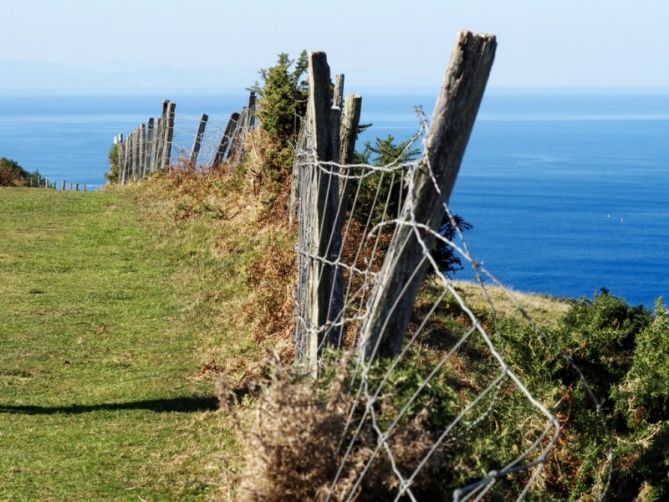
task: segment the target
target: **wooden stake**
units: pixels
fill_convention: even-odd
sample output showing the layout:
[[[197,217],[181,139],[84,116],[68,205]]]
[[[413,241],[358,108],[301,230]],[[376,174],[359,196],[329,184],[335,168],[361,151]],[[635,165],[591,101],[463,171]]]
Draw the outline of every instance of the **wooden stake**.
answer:
[[[483,95],[495,55],[496,39],[491,35],[460,32],[436,104],[430,130],[426,139],[426,154],[422,161],[423,167],[416,172],[414,190],[404,207],[402,217],[406,221],[412,221],[412,211],[416,222],[437,231],[444,215],[444,203],[448,202]],[[400,225],[396,229],[368,305],[368,315],[361,329],[360,339],[361,355],[368,361],[377,356],[394,356],[400,351],[408,326],[417,291],[427,269],[427,259],[423,249],[432,250],[435,238],[431,233],[420,230],[422,245],[416,237],[417,229],[412,225]],[[435,189],[432,174],[438,185],[441,197]]]
[[[225,157],[226,152],[231,141],[234,130],[240,117],[240,113],[234,112],[231,116],[226,126],[224,133],[222,137],[215,157],[213,162],[212,167],[215,167],[223,164]]]
[[[204,113],[201,117],[196,135],[194,141],[191,153],[190,160],[190,164],[193,168],[197,168],[197,162],[199,154],[201,147],[202,139],[204,134],[208,119],[208,115]]]

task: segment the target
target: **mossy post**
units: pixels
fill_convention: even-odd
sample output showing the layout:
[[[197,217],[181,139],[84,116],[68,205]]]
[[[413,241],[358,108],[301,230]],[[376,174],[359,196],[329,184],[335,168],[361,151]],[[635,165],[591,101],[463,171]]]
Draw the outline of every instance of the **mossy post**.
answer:
[[[443,204],[449,200],[486,86],[495,55],[496,39],[493,35],[459,32],[434,110],[431,127],[426,139],[426,153],[416,174],[411,199],[406,201],[401,218],[408,222],[425,225],[437,232],[444,214]],[[425,250],[433,249],[434,235],[423,231],[419,242],[416,236],[417,230],[414,224],[398,225],[385,257],[383,266],[368,304],[368,314],[362,327],[359,340],[361,356],[368,361],[377,356],[394,356],[400,351],[408,326],[416,294],[427,269]],[[432,175],[437,184],[441,195],[435,190]]]
[[[197,167],[197,163],[201,147],[202,139],[203,138],[208,120],[208,114],[203,114],[200,119],[197,132],[195,137],[193,146],[191,152],[190,160],[190,164],[193,168]]]
[[[331,108],[330,71],[325,53],[312,51],[309,55],[309,87],[307,137],[308,148],[315,156],[314,162],[301,164],[299,213],[298,246],[303,252],[298,255],[297,313],[296,344],[297,363],[303,365],[312,375],[317,372],[319,355],[324,345],[338,345],[341,337],[341,327],[337,324],[343,302],[339,297],[343,291],[337,287],[338,267],[332,263],[338,257],[341,246],[341,232],[337,228],[337,213],[339,202],[336,168],[332,166],[322,167],[321,162],[338,161],[338,151],[339,113]],[[337,139],[332,138],[335,131]]]

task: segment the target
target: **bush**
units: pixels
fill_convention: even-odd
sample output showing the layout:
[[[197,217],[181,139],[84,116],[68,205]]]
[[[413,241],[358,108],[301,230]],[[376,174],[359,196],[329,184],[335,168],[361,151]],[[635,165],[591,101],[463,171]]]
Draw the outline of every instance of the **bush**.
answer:
[[[31,173],[28,172],[15,161],[1,156],[0,161],[0,186],[38,186],[44,183],[44,178],[40,175],[38,171]]]
[[[114,143],[111,147],[108,155],[108,159],[110,167],[108,172],[105,175],[107,181],[111,184],[120,182],[121,169],[120,160],[120,148],[119,144]]]
[[[253,167],[257,186],[269,185],[269,192],[276,192],[291,173],[294,156],[294,145],[300,125],[299,118],[305,116],[308,93],[308,85],[304,78],[307,67],[307,54],[304,50],[297,60],[291,60],[286,52],[279,54],[276,65],[260,71],[261,82],[255,84],[254,89],[259,95],[257,114],[260,124],[260,138],[256,138],[256,152],[259,158]]]
[[[651,323],[637,335],[632,365],[624,380],[618,388],[615,396],[619,410],[626,415],[630,426],[637,429],[642,420],[651,423],[669,419],[669,315],[660,298],[656,303],[655,316]]]

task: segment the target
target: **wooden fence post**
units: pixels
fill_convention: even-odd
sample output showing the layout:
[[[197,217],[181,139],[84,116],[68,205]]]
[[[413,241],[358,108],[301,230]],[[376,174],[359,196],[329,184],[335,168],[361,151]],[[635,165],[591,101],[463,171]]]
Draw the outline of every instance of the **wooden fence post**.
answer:
[[[151,173],[152,169],[153,157],[155,153],[155,123],[154,118],[149,118],[147,125],[145,147],[145,162],[144,171],[143,175],[146,177]]]
[[[196,135],[194,141],[191,153],[190,160],[190,164],[193,168],[197,168],[197,162],[201,146],[202,139],[204,134],[208,119],[208,115],[204,113],[201,117]]]
[[[127,181],[129,168],[130,146],[130,136],[127,136],[123,144],[123,160],[121,166],[120,181],[121,185],[125,185]]]
[[[341,164],[348,164],[352,163],[355,150],[355,146],[358,134],[358,128],[360,119],[362,98],[359,96],[351,95],[346,97],[341,123],[340,136],[340,146],[339,155]]]
[[[132,142],[131,143],[131,170],[130,174],[132,179],[135,180],[137,179],[138,154],[138,129],[136,128],[131,135]]]
[[[333,107],[341,109],[344,105],[343,99],[344,91],[345,74],[337,74],[335,77],[334,89],[333,94]]]
[[[140,179],[144,177],[145,166],[146,156],[146,125],[142,123],[139,130],[139,163],[138,176]]]
[[[164,122],[164,140],[161,164],[161,168],[170,169],[171,153],[175,113],[176,104],[170,101],[167,105],[166,116]]]
[[[227,158],[231,163],[231,170],[240,161],[243,154],[243,143],[245,131],[249,120],[249,111],[248,107],[244,107],[238,120],[230,142],[230,146],[227,154]]]
[[[249,97],[249,102],[248,106],[249,114],[249,121],[248,123],[250,128],[253,128],[255,126],[256,118],[256,95],[255,91],[251,91]]]
[[[315,52],[309,54],[309,91],[307,140],[315,156],[314,163],[301,166],[300,189],[298,244],[300,251],[298,260],[296,350],[297,362],[302,364],[312,373],[316,373],[320,349],[326,344],[338,345],[342,329],[335,325],[339,312],[330,306],[341,303],[336,296],[338,289],[336,285],[337,266],[329,262],[337,259],[341,245],[341,236],[335,231],[338,202],[338,185],[335,166],[322,167],[319,163],[335,160],[338,152],[333,151],[332,126],[338,119],[332,119],[330,81],[330,71],[325,53]]]
[[[432,122],[426,141],[426,153],[415,176],[413,192],[405,203],[401,218],[411,222],[413,213],[416,222],[437,231],[444,215],[443,203],[447,203],[458,173],[468,140],[479,108],[495,55],[496,39],[492,35],[460,32],[458,36],[434,111]],[[415,236],[419,230],[425,249],[432,250],[435,239],[432,234],[409,225],[400,225],[396,229],[368,305],[368,314],[361,328],[359,341],[361,356],[368,361],[377,356],[393,356],[399,352],[406,333],[417,291],[428,268],[423,246]],[[437,193],[429,169],[441,190],[441,196]]]
[[[212,164],[212,168],[221,165],[224,161],[226,152],[230,144],[233,132],[240,117],[240,114],[236,112],[233,112],[227,124],[223,135],[220,142],[216,155]]]
[[[151,173],[159,170],[160,166],[162,151],[162,140],[164,135],[163,128],[163,117],[159,117],[156,123],[154,133],[154,139],[153,156],[151,166]]]

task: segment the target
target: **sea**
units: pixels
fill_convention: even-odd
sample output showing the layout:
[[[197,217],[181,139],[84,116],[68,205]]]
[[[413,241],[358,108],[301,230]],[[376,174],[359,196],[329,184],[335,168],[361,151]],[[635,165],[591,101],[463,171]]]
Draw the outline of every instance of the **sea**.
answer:
[[[522,291],[543,293],[559,297],[590,298],[603,288],[631,303],[652,307],[658,297],[669,295],[669,93],[627,90],[615,92],[512,90],[491,90],[484,98],[450,202],[450,209],[474,226],[464,234],[472,256],[507,286]],[[84,96],[0,96],[0,156],[14,159],[28,170],[36,170],[57,184],[74,182],[92,189],[103,187],[109,149],[115,134],[127,134],[138,124],[160,114],[163,96]],[[363,93],[362,123],[372,123],[359,140],[359,144],[392,134],[400,142],[416,132],[419,122],[414,108],[421,105],[429,118],[435,96],[419,92]],[[189,148],[201,113],[210,114],[209,143],[214,143],[231,112],[240,110],[246,98],[242,95],[168,96],[177,103],[175,145]],[[471,270],[465,269],[454,278],[471,279]]]

